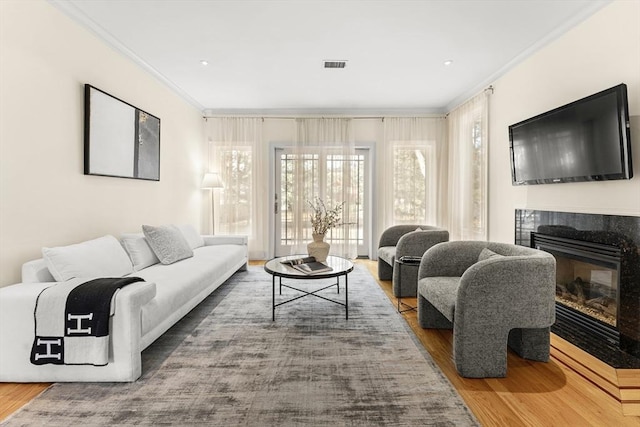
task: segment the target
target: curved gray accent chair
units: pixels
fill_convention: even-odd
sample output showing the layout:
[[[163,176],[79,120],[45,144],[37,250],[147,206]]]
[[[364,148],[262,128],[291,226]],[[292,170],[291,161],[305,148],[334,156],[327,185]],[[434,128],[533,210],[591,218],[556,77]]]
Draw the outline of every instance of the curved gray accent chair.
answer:
[[[393,280],[393,294],[397,297],[417,297],[417,273],[418,269],[414,266],[406,266],[400,269],[396,267],[395,260],[405,256],[422,257],[426,250],[438,243],[449,241],[449,234],[447,230],[429,225],[398,225],[387,228],[381,235],[378,247],[378,276],[380,280]],[[402,296],[399,291],[401,287]]]
[[[507,372],[507,346],[525,359],[548,362],[550,350],[550,327],[555,321],[556,262],[554,256],[541,250],[509,244],[474,241],[456,241],[435,245],[423,255],[418,273],[418,322],[422,328],[453,329],[453,357],[457,371],[461,376],[470,378],[505,377]]]

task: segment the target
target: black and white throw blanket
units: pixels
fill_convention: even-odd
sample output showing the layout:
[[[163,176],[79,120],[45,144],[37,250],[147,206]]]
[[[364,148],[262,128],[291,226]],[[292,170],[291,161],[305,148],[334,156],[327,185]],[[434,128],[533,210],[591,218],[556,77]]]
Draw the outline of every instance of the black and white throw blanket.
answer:
[[[126,278],[100,278],[88,281],[77,279],[61,282],[46,288],[38,296],[35,309],[35,336],[31,353],[31,363],[38,365],[49,364],[72,365],[88,365],[103,366],[108,363],[109,353],[109,323],[113,296],[124,285],[144,280],[138,277],[128,277]]]

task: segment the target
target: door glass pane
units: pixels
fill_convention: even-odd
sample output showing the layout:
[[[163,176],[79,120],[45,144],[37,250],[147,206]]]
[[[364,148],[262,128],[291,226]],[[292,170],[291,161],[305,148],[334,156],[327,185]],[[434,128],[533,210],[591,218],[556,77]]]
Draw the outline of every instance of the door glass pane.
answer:
[[[351,206],[344,210],[342,216],[343,221],[350,224],[349,231],[349,235],[345,237],[345,231],[343,227],[332,229],[329,234],[329,243],[335,243],[342,242],[346,240],[353,241],[358,245],[364,245],[364,209],[363,205],[365,188],[364,183],[364,155],[352,155],[348,156],[340,155],[328,155],[326,158],[326,167],[327,173],[326,186],[324,190],[326,200],[329,206],[333,206],[343,201],[343,193],[345,186],[344,180],[346,176],[351,182],[354,193],[346,195],[352,202]]]
[[[305,207],[301,212],[296,212],[293,205],[293,194],[302,193],[304,200],[310,200],[318,193],[317,189],[319,185],[319,156],[314,154],[305,154],[301,155],[301,177],[297,181],[295,178],[296,160],[299,156],[295,154],[282,153],[280,157],[281,183],[280,194],[280,210],[281,232],[279,237],[281,246],[288,246],[292,245],[294,236],[294,227],[297,222],[303,225],[303,235],[305,239],[311,240],[311,225],[308,219],[308,212]]]

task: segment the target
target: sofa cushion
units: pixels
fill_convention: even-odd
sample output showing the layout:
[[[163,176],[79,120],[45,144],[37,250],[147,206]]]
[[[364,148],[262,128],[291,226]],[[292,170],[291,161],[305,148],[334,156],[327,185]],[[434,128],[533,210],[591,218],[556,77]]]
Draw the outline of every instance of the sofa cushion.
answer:
[[[392,266],[393,268],[395,259],[396,251],[396,247],[394,246],[383,246],[378,249],[378,257],[386,262],[391,266]]]
[[[497,253],[487,248],[483,248],[478,257],[478,262],[486,260],[492,258],[497,257],[502,259],[503,255]]]
[[[121,237],[121,243],[129,255],[133,264],[134,271],[138,271],[160,262],[159,260],[148,243],[143,233],[137,233],[133,234],[123,234]]]
[[[189,245],[192,250],[201,247],[205,245],[203,238],[195,229],[192,225],[188,224],[183,225],[179,225],[177,226],[187,241]]]
[[[441,276],[439,277],[426,277],[418,281],[418,294],[426,299],[451,322],[453,322],[459,284],[460,284],[460,277],[447,277]]]
[[[234,244],[222,244],[195,249],[193,257],[170,265],[156,264],[134,274],[148,282],[156,283],[156,297],[142,308],[142,336],[146,335],[169,317],[174,316],[177,309],[207,289],[215,282],[224,278],[225,274],[236,269],[238,263],[245,255],[246,247]]]
[[[193,252],[184,236],[177,227],[173,225],[163,226],[155,226],[143,225],[142,228],[148,243],[162,264],[171,264],[177,261],[194,256]]]
[[[64,281],[79,277],[122,277],[133,272],[133,267],[132,263],[123,247],[115,237],[108,235],[103,237],[67,246],[49,248],[47,247],[42,248],[42,253],[49,270],[56,281]]]

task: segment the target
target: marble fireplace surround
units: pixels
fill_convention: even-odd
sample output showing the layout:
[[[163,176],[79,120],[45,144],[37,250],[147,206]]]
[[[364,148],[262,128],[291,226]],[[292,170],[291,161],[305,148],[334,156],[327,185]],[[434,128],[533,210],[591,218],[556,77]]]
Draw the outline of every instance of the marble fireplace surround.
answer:
[[[614,247],[621,252],[620,296],[622,305],[622,297],[626,308],[623,318],[619,317],[618,321],[622,328],[619,342],[615,343],[605,340],[579,327],[567,326],[566,322],[558,320],[551,328],[553,333],[612,367],[626,369],[640,369],[640,217],[611,215],[574,213],[518,209],[515,212],[515,244],[530,247],[532,243],[532,233],[536,233],[574,240],[594,243]]]

